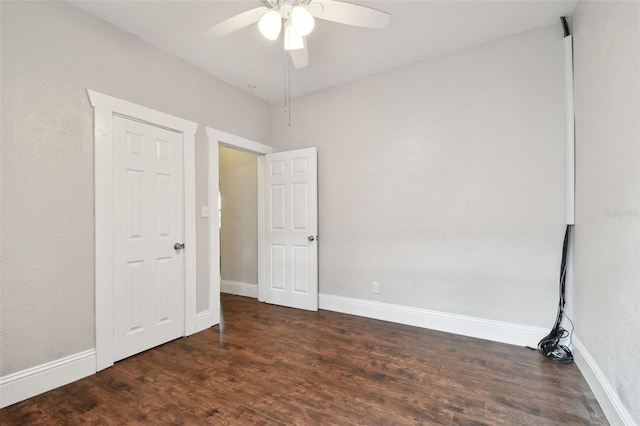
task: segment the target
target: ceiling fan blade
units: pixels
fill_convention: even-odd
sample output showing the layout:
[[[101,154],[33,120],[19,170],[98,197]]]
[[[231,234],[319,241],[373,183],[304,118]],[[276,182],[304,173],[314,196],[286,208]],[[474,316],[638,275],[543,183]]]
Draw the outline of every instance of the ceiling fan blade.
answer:
[[[303,68],[307,66],[309,62],[309,58],[307,42],[305,37],[303,37],[304,47],[301,49],[289,50],[290,56],[293,63],[296,69]]]
[[[346,2],[331,0],[312,0],[308,6],[309,12],[315,17],[321,19],[349,25],[369,28],[380,29],[385,28],[388,23],[390,18],[390,14],[374,9]]]
[[[260,20],[264,14],[270,9],[266,7],[258,7],[239,14],[220,23],[210,28],[204,32],[205,36],[216,38],[244,28]]]

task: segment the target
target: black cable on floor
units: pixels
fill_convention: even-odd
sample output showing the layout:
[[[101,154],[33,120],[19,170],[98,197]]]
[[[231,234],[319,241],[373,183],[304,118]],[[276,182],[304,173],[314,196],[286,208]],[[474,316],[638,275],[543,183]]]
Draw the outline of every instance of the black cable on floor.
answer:
[[[558,311],[555,323],[550,333],[538,342],[538,351],[548,359],[554,362],[566,364],[573,362],[573,356],[570,349],[567,346],[559,344],[561,339],[569,336],[569,332],[561,327],[564,312],[567,263],[568,247],[570,242],[573,225],[567,225],[564,240],[562,254],[562,259],[560,271],[559,302]]]

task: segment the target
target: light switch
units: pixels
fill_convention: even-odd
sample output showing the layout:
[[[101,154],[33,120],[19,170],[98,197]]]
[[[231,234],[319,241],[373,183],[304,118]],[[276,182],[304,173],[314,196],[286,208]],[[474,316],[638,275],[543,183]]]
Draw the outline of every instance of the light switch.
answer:
[[[207,218],[208,216],[208,206],[202,206],[202,213],[201,213],[203,218]]]

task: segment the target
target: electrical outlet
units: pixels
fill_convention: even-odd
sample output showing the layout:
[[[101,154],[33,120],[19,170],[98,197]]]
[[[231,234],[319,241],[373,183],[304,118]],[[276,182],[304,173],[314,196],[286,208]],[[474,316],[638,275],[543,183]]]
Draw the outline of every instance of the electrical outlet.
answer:
[[[372,285],[372,289],[373,293],[379,293],[380,291],[380,286],[379,282],[373,282]]]

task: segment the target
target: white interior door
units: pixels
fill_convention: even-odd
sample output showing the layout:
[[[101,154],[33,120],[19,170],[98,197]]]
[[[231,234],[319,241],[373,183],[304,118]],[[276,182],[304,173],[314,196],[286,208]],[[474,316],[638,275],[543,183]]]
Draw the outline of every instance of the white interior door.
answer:
[[[184,335],[184,267],[183,250],[173,245],[183,243],[184,228],[182,134],[128,119],[113,116],[114,164],[114,263],[114,359],[119,360]]]
[[[266,286],[265,301],[269,303],[314,311],[318,309],[318,276],[317,157],[316,147],[298,150],[265,155],[265,196],[266,224],[265,276]]]

